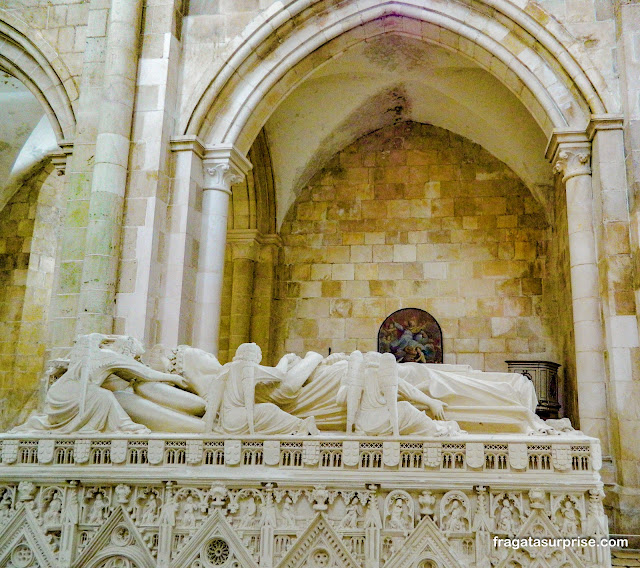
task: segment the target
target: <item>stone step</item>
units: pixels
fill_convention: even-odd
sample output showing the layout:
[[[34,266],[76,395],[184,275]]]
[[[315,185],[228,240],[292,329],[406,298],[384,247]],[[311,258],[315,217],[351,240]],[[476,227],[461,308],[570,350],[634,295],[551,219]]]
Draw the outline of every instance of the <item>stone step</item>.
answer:
[[[640,549],[614,549],[611,550],[612,560],[612,567],[629,568],[633,568],[640,567]]]

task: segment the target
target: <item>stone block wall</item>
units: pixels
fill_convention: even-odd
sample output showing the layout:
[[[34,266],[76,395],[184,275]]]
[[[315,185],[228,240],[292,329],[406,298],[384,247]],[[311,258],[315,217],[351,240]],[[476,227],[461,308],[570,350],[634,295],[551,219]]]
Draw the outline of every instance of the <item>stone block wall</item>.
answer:
[[[0,399],[3,405],[0,420],[0,429],[16,424],[38,404],[38,389],[47,339],[47,319],[53,284],[57,237],[61,222],[62,198],[62,182],[50,164],[26,181],[0,213],[0,323]]]
[[[72,78],[73,84],[67,82],[65,86],[75,99],[79,88],[87,46],[86,39],[88,34],[94,34],[102,28],[106,28],[109,4],[103,1],[94,3],[100,5],[89,18],[90,1],[86,0],[56,0],[52,2],[25,2],[18,0],[6,0],[0,4],[0,16],[5,14],[23,24],[26,29],[31,29],[33,37],[36,41],[50,46],[61,64],[67,67]]]
[[[547,284],[547,258],[551,229],[539,203],[506,166],[472,142],[434,126],[407,122],[378,131],[356,141],[333,158],[298,197],[282,227],[283,248],[280,268],[278,352],[282,352],[374,350],[379,326],[387,315],[402,307],[423,308],[441,323],[444,337],[445,362],[467,364],[481,370],[506,370],[505,358],[546,359],[564,363],[562,339],[556,331],[555,294]]]

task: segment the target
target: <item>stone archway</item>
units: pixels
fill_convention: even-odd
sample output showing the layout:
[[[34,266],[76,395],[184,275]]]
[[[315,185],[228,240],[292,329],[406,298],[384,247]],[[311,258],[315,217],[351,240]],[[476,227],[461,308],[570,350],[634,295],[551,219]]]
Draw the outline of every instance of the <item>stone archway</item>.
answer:
[[[7,424],[18,420],[38,404],[36,390],[37,380],[42,368],[46,340],[49,303],[52,290],[59,224],[63,208],[63,171],[55,169],[47,152],[57,144],[63,148],[69,146],[74,138],[76,121],[72,105],[78,96],[75,83],[59,54],[34,30],[7,11],[0,11],[0,70],[24,85],[34,96],[33,105],[42,107],[44,126],[39,125],[28,130],[32,135],[26,139],[18,139],[12,149],[18,156],[8,155],[9,168],[20,162],[20,168],[9,170],[0,187],[0,220],[3,230],[0,277],[3,284],[1,296],[3,335],[0,349],[8,364],[1,373],[10,379],[3,381],[4,416]],[[29,147],[36,129],[39,138]],[[30,157],[20,161],[24,153]],[[22,144],[28,149],[21,153]]]
[[[217,70],[207,84],[195,90],[193,107],[188,105],[182,127],[185,134],[197,135],[209,143],[232,143],[245,153],[278,100],[322,62],[315,55],[308,59],[318,48],[339,37],[338,52],[363,39],[363,35],[349,38],[349,33],[378,22],[377,33],[394,29],[466,54],[506,81],[508,70],[515,76],[514,90],[519,90],[530,111],[549,135],[552,128],[587,126],[589,113],[600,114],[608,111],[603,98],[609,96],[604,81],[591,70],[587,76],[588,65],[580,65],[558,37],[550,29],[563,34],[562,27],[545,14],[548,29],[544,28],[534,17],[506,1],[479,2],[472,7],[455,2],[448,5],[410,1],[349,3],[338,6],[319,0],[299,0],[286,8],[261,16],[248,28],[240,46],[234,47],[225,65]],[[517,37],[534,35],[546,48],[537,54]],[[492,9],[507,17],[499,21],[490,15]],[[578,86],[579,94],[570,92],[571,82]],[[376,31],[366,31],[364,37],[375,35]],[[289,72],[302,64],[294,75]]]
[[[517,151],[520,157],[536,161],[547,176],[545,183],[552,184],[552,170],[543,160],[554,163],[557,183],[551,193],[554,199],[567,193],[567,225],[573,305],[572,321],[575,343],[581,426],[585,431],[602,438],[605,454],[610,453],[606,387],[607,375],[632,380],[632,350],[638,347],[636,316],[614,298],[631,296],[629,234],[620,236],[623,226],[628,228],[630,210],[616,211],[602,206],[603,201],[613,201],[627,193],[621,119],[611,114],[617,107],[602,78],[560,24],[535,4],[523,9],[503,0],[445,3],[408,1],[344,3],[337,5],[328,1],[298,0],[285,8],[278,6],[258,17],[229,49],[224,63],[213,63],[185,107],[179,123],[182,138],[176,140],[176,148],[191,148],[189,166],[206,194],[230,193],[233,181],[244,176],[252,165],[243,161],[258,133],[287,97],[327,63],[369,38],[392,34],[438,47],[466,58],[504,86],[526,110],[528,118],[549,142],[546,153],[541,143],[534,152]],[[193,335],[195,344],[217,350],[219,313],[204,308],[221,304],[223,258],[214,259],[213,248],[200,246],[198,281],[211,283],[206,294],[201,285],[190,310],[215,323]],[[517,167],[512,167],[542,204],[545,200],[545,191]],[[221,199],[208,219],[227,217],[227,202]],[[509,140],[490,150],[499,160],[510,153]],[[606,258],[615,249],[615,263],[598,262],[598,258]],[[211,227],[202,223],[201,236],[210,235]],[[179,321],[178,309],[166,319]],[[530,48],[533,41],[540,49]]]
[[[75,132],[75,117],[72,104],[78,97],[77,89],[68,69],[58,54],[40,37],[26,25],[8,12],[3,11],[0,15],[0,68],[24,83],[41,103],[50,121],[59,143],[72,140]]]

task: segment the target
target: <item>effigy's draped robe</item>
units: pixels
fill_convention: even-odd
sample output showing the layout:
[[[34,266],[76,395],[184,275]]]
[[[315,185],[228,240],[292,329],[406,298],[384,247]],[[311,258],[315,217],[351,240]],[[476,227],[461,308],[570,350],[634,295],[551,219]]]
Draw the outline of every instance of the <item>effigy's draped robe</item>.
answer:
[[[484,407],[493,414],[504,408],[504,421],[522,422],[522,428],[540,422],[535,413],[537,399],[532,382],[522,375],[510,373],[498,373],[475,371],[465,365],[401,363],[398,376],[433,398],[443,401],[453,408],[472,409],[481,412]],[[336,394],[347,371],[348,363],[347,359],[318,366],[296,396],[283,393],[281,389],[269,389],[264,386],[256,390],[256,401],[274,401],[285,411],[302,419],[313,415],[319,428],[326,430],[343,430],[346,426],[346,409],[336,401]],[[489,420],[500,421],[501,416],[487,416]],[[470,417],[476,415],[469,410]],[[457,411],[464,415],[464,410]]]
[[[243,361],[234,361],[229,367],[220,416],[220,421],[222,429],[225,433],[234,435],[249,434],[249,416],[244,391],[242,368],[250,364]],[[254,432],[267,435],[296,433],[302,426],[303,420],[288,413],[272,402],[256,402],[253,408],[253,418]],[[255,376],[250,379],[263,380],[276,379],[274,371],[256,364],[254,368]]]

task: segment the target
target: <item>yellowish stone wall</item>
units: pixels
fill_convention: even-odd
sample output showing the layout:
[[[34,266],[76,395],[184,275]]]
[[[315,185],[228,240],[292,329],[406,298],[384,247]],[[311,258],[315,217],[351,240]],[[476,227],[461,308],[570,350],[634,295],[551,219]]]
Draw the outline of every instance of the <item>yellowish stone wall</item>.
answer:
[[[49,165],[26,181],[0,213],[0,313],[0,399],[3,405],[0,417],[0,428],[15,425],[25,418],[38,404],[39,380],[42,372],[47,336],[47,319],[53,283],[58,231],[61,225],[62,195],[62,182],[52,166]]]
[[[554,316],[555,295],[543,285],[547,274],[547,256],[551,230],[540,206],[511,170],[477,145],[450,132],[432,126],[408,122],[380,130],[358,140],[334,157],[299,196],[287,216],[281,232],[284,243],[280,268],[278,352],[371,350],[376,348],[377,330],[386,316],[401,307],[417,307],[429,311],[441,324],[444,337],[445,362],[468,364],[483,370],[506,370],[505,358],[544,359],[565,363]]]

